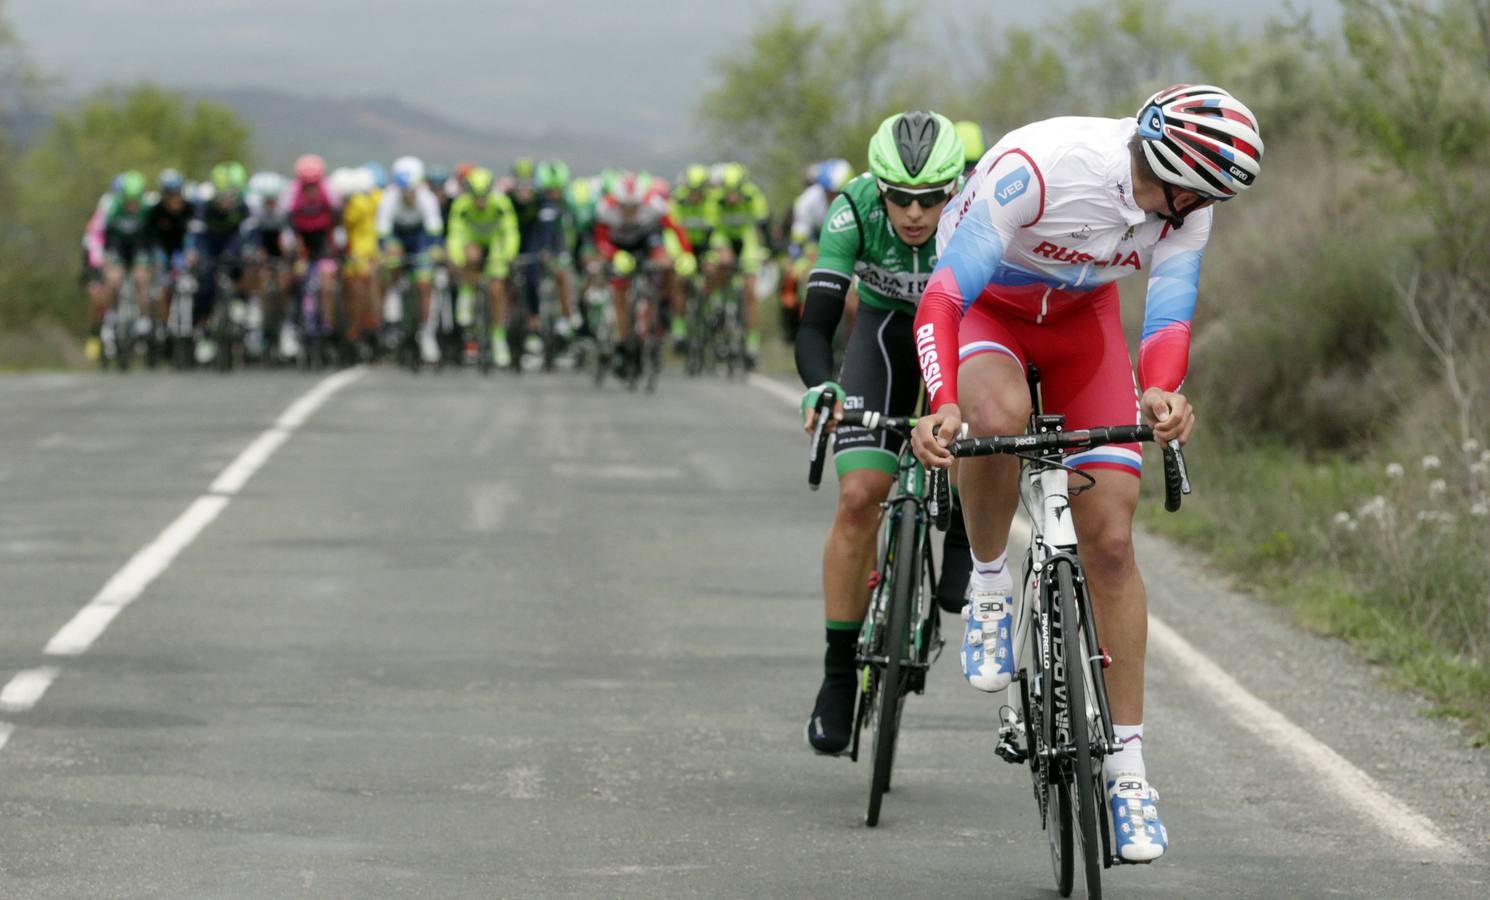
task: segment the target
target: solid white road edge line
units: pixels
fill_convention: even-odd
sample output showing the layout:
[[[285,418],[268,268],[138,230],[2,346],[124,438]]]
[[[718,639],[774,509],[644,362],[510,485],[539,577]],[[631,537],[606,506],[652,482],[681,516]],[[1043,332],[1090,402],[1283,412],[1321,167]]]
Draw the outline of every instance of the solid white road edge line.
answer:
[[[1373,822],[1400,846],[1465,856],[1465,850],[1446,836],[1429,820],[1388,793],[1378,782],[1249,691],[1169,626],[1150,615],[1149,639],[1187,674],[1188,684],[1200,685],[1222,701],[1222,705],[1233,720],[1301,769],[1314,773],[1346,805]]]
[[[748,381],[751,385],[798,407],[801,401],[802,392],[794,390],[790,387],[776,380],[752,372],[748,377]]]
[[[335,393],[364,375],[366,370],[360,367],[342,371],[325,378],[290,405],[272,426],[246,447],[213,482],[209,493],[198,498],[174,521],[109,580],[95,597],[52,637],[44,650],[49,656],[77,656],[87,651],[124,607],[137,598],[171,563],[183,549],[191,544],[222,511],[232,498],[301,424]]]
[[[1446,836],[1427,818],[1413,811],[1355,765],[1250,692],[1165,623],[1150,614],[1149,621],[1150,640],[1192,676],[1188,683],[1203,686],[1220,700],[1229,717],[1299,767],[1322,776],[1321,784],[1401,845],[1464,857],[1468,851]],[[749,383],[796,406],[800,395],[774,380],[752,373]],[[1017,516],[1013,529],[1025,543],[1029,542],[1029,524]]]

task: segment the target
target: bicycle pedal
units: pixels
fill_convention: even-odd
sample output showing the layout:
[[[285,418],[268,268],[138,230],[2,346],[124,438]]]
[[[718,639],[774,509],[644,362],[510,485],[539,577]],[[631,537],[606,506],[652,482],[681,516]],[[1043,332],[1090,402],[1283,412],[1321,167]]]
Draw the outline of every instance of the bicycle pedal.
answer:
[[[995,749],[996,756],[1011,764],[1024,764],[1028,759],[1028,754],[1021,748],[1009,741],[1001,740]]]

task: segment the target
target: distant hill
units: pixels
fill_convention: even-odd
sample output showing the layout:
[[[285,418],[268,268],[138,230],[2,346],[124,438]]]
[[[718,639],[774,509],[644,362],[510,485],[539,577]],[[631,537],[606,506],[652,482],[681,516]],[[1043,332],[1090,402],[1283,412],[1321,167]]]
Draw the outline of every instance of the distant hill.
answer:
[[[595,172],[606,166],[645,167],[668,175],[687,162],[626,139],[549,130],[527,135],[508,130],[471,128],[391,97],[325,98],[261,89],[213,89],[194,94],[229,105],[254,128],[254,141],[267,165],[285,168],[299,155],[310,150],[322,154],[333,165],[378,160],[385,163],[407,153],[449,164],[468,159],[503,171],[516,157],[562,158],[576,171]]]
[[[187,90],[188,95],[220,102],[233,108],[252,128],[261,164],[286,171],[297,156],[313,151],[325,156],[332,166],[378,160],[386,164],[399,155],[411,154],[450,165],[467,159],[503,171],[519,156],[563,159],[578,173],[594,173],[607,166],[646,168],[669,177],[689,161],[671,152],[649,147],[638,141],[595,134],[546,130],[529,135],[510,130],[472,128],[390,97],[335,98],[306,96],[264,88]],[[12,115],[8,136],[23,147],[40,138],[49,124],[52,110],[29,108]],[[53,108],[72,104],[76,99],[53,97]]]

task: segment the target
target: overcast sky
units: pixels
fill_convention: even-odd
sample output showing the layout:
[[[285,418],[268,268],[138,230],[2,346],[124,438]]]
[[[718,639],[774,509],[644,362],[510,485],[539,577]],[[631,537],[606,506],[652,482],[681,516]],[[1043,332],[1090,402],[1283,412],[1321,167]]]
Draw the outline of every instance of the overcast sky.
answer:
[[[467,124],[535,131],[551,125],[589,132],[649,130],[669,141],[686,140],[699,94],[710,81],[712,59],[745,39],[753,23],[781,0],[221,0],[12,0],[7,5],[18,34],[44,69],[61,76],[66,93],[80,93],[105,83],[148,78],[172,86],[270,87],[320,95],[393,95]],[[918,7],[927,18],[948,22],[969,14],[1009,15],[1021,25],[1034,25],[1027,0],[920,0]],[[1236,20],[1240,16],[1257,19],[1284,9],[1287,0],[1172,0],[1175,10]],[[847,0],[794,0],[806,12],[827,17],[842,12]],[[1053,29],[1079,2],[1051,0],[1039,5]],[[1294,6],[1334,16],[1334,0],[1294,0]]]

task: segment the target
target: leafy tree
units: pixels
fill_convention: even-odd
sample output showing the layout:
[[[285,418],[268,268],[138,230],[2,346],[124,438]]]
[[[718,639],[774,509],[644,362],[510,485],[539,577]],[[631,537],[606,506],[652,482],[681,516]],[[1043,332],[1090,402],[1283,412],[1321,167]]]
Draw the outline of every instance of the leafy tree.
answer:
[[[18,202],[13,161],[14,153],[7,136],[9,121],[33,101],[44,80],[10,25],[6,11],[6,0],[0,0],[0,325],[10,319],[7,299],[24,294],[27,288],[24,229],[18,219]]]
[[[1490,229],[1490,186],[1484,175],[1490,168],[1490,0],[1448,0],[1434,5],[1408,0],[1342,0],[1347,58],[1341,62],[1339,119],[1353,128],[1365,152],[1385,168],[1387,188],[1378,194],[1386,205],[1400,197],[1395,217],[1411,223],[1413,213],[1420,220],[1410,264],[1393,273],[1397,292],[1411,324],[1439,369],[1441,380],[1457,411],[1456,440],[1478,438],[1488,406],[1483,383],[1484,366],[1490,362],[1490,261],[1483,248]]]
[[[190,176],[205,177],[212,164],[229,159],[251,160],[248,127],[227,107],[207,101],[188,102],[179,94],[147,84],[125,90],[110,88],[95,93],[74,110],[58,112],[43,139],[26,156],[21,167],[18,220],[23,229],[19,239],[28,264],[22,274],[11,270],[12,277],[24,279],[24,287],[0,296],[0,322],[21,323],[40,317],[51,317],[78,325],[80,312],[75,289],[80,235],[100,196],[114,175],[128,169],[139,169],[152,179],[163,167],[177,167]]]
[[[863,165],[869,135],[886,115],[909,104],[909,73],[898,64],[897,45],[910,36],[912,16],[908,9],[893,7],[884,0],[854,0],[834,27],[802,20],[794,8],[783,5],[753,32],[746,47],[717,61],[718,84],[705,95],[699,113],[720,154],[747,161],[775,199],[794,194],[803,165],[831,156],[842,156]]]

